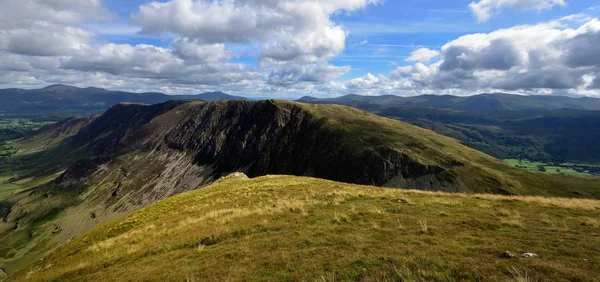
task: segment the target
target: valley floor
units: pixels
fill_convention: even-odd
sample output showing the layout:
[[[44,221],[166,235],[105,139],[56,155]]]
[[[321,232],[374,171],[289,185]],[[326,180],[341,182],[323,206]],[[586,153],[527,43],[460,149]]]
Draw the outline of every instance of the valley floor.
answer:
[[[550,163],[535,161],[512,159],[506,159],[502,160],[511,166],[528,170],[544,172],[552,174],[557,174],[567,176],[600,176],[600,166],[592,164],[566,163]]]
[[[204,189],[175,196],[146,207],[124,218],[103,224],[86,234],[75,238],[41,261],[11,277],[15,281],[26,279],[38,281],[166,281],[206,281],[273,280],[342,281],[351,280],[374,281],[596,281],[600,275],[600,201],[552,198],[449,194],[387,189],[346,184],[311,178],[284,176],[268,176],[250,179],[237,175],[223,179]],[[520,256],[529,251],[538,257],[524,258]],[[504,251],[510,251],[515,257],[505,259]]]

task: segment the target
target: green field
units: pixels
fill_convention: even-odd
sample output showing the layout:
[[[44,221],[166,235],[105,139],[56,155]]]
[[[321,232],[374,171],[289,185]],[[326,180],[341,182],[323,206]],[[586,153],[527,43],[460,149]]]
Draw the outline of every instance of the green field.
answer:
[[[544,172],[552,174],[558,174],[568,176],[594,176],[594,173],[589,172],[577,171],[571,167],[599,167],[595,165],[578,164],[574,163],[550,164],[542,162],[538,162],[525,160],[509,159],[502,160],[511,166],[519,168],[527,169],[527,170]]]
[[[0,116],[0,163],[6,161],[17,153],[17,149],[14,145],[12,141],[29,135],[31,134],[43,126],[55,122],[54,118],[43,116],[33,116],[29,117],[13,116]]]
[[[22,149],[27,149],[17,139],[29,136],[45,125],[51,124],[64,116],[60,115],[41,115],[19,116],[8,116],[4,115],[0,117],[0,201],[6,200],[12,195],[47,182],[56,177],[56,170],[51,170],[53,163],[58,159],[56,155],[50,155],[41,153],[30,157],[21,158],[17,160],[15,156]],[[49,142],[45,138],[42,142]]]
[[[0,140],[10,140],[19,138],[25,136],[38,129],[44,125],[49,124],[54,122],[56,120],[43,119],[43,118],[39,120],[35,119],[22,118],[20,117],[0,116]]]
[[[6,159],[11,157],[16,154],[17,150],[11,142],[4,141],[0,141],[0,160]]]

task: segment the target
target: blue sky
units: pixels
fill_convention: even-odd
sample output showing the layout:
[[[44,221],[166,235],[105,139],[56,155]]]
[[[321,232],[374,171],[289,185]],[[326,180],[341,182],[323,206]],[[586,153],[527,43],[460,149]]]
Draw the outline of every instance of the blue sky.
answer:
[[[369,72],[376,73],[388,73],[396,67],[389,63],[405,64],[404,60],[412,51],[420,46],[424,46],[432,48],[440,48],[446,43],[465,34],[484,32],[488,32],[517,25],[534,24],[551,20],[567,15],[580,13],[588,9],[593,2],[600,4],[600,1],[570,1],[567,6],[539,12],[524,12],[513,9],[503,10],[501,14],[484,23],[477,23],[468,6],[472,1],[434,1],[414,0],[410,1],[386,1],[384,5],[370,6],[363,11],[339,17],[338,21],[347,27],[350,32],[348,39],[348,45],[343,55],[333,60],[338,64],[351,64],[357,68],[348,76],[360,76]],[[365,45],[358,44],[366,40],[370,43]]]
[[[139,0],[65,0],[77,5],[49,4],[40,0],[8,1],[5,17],[20,15],[31,22],[45,22],[44,26],[22,23],[31,31],[52,27],[53,40],[64,40],[64,48],[55,52],[30,50],[34,46],[44,46],[44,42],[24,42],[11,34],[21,26],[6,26],[4,35],[0,32],[0,58],[11,63],[0,85],[10,86],[35,87],[53,83],[90,84],[96,86],[136,91],[162,91],[174,94],[220,90],[251,96],[267,96],[297,97],[302,95],[331,96],[353,93],[372,95],[386,94],[413,95],[428,93],[467,95],[492,91],[520,94],[542,94],[599,96],[596,85],[600,85],[600,67],[586,64],[575,65],[559,58],[567,57],[565,46],[575,46],[574,42],[585,35],[593,40],[599,36],[596,29],[600,0],[478,0],[472,1],[386,0],[308,1],[282,0],[272,1],[226,0],[219,2],[204,0],[174,0],[155,2]],[[532,59],[540,53],[550,59],[547,66],[537,66]],[[50,13],[69,13],[74,19],[67,21],[44,14],[46,10]],[[256,13],[255,18],[241,20],[235,11],[242,11],[249,14]],[[567,79],[554,76],[563,70],[573,75]],[[537,41],[544,42],[555,49],[534,45]],[[413,56],[417,50],[431,56]],[[526,76],[528,81],[507,82]],[[518,30],[523,24],[530,27],[527,31]],[[20,43],[21,49],[12,47],[14,42]],[[539,39],[538,34],[549,34],[546,38]],[[54,65],[56,69],[52,74],[49,65]],[[493,80],[494,75],[507,81]],[[22,11],[28,4],[30,12]],[[297,5],[288,10],[285,5]],[[474,39],[473,34],[484,35]]]
[[[360,11],[335,15],[332,19],[343,26],[349,32],[346,49],[341,55],[331,61],[337,65],[351,65],[353,70],[339,79],[343,80],[358,77],[371,73],[389,73],[399,65],[405,65],[404,60],[416,49],[420,47],[440,48],[446,43],[464,34],[492,31],[517,25],[534,24],[551,20],[567,15],[585,12],[598,15],[599,10],[592,11],[587,10],[595,4],[600,5],[600,1],[581,0],[568,2],[566,6],[548,10],[533,12],[524,12],[517,9],[506,9],[486,23],[477,23],[468,6],[472,1],[456,0],[450,1],[428,0],[388,0],[381,4],[368,6]],[[130,16],[138,10],[139,6],[150,1],[140,0],[104,0],[106,6],[119,17],[114,23],[125,26],[132,25]],[[104,35],[100,37],[107,41],[134,44],[146,43],[165,47],[169,45],[171,38]],[[235,60],[249,64],[257,64],[253,57],[242,57]]]

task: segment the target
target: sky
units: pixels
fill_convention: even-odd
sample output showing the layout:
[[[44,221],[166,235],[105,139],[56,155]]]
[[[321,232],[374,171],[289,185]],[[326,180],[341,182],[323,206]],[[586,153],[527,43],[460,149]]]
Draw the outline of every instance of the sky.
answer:
[[[462,96],[496,92],[520,94],[581,96],[600,97],[600,0],[291,0],[176,0],[154,1],[130,0],[0,0],[0,88],[38,88],[60,83],[83,87],[96,87],[137,92],[158,91],[170,94],[194,94],[212,91],[220,91],[250,97],[273,98],[298,98],[302,96],[333,97],[347,94],[412,96],[423,94],[449,94]]]

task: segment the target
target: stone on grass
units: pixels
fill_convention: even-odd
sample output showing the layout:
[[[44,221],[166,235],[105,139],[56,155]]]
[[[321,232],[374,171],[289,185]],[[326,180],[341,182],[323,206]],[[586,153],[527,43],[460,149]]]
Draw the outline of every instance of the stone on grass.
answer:
[[[515,255],[509,251],[504,251],[501,255],[502,258],[515,258]]]
[[[525,258],[533,258],[538,257],[538,255],[534,253],[526,253],[522,254],[522,257]]]

